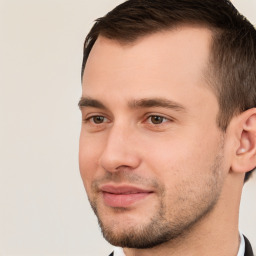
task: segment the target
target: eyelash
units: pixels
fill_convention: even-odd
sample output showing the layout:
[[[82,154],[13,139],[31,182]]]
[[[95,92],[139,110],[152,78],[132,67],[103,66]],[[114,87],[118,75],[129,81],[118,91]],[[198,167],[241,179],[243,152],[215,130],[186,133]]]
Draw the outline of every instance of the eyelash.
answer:
[[[89,122],[95,125],[99,125],[104,123],[105,122],[100,123],[94,122],[93,119],[98,118],[102,118],[106,120],[107,120],[107,118],[101,115],[93,115],[95,116],[91,116],[84,119],[84,122],[87,123]]]
[[[159,126],[166,122],[171,121],[172,121],[172,120],[160,115],[154,115],[150,114],[152,115],[148,115],[145,120],[148,123],[155,126]],[[84,120],[85,123],[90,122],[94,125],[98,126],[99,125],[106,123],[107,118],[103,116],[99,115],[96,115],[88,117]],[[159,123],[154,123],[152,120],[152,118],[156,118],[161,120],[160,121]],[[103,118],[103,121],[98,123],[96,122],[95,121],[96,118],[101,118],[101,121]],[[105,123],[104,121],[105,119]]]
[[[150,119],[150,123],[150,124],[159,126],[160,125],[161,125],[166,122],[170,120],[170,119],[167,118],[160,115],[149,115],[148,117],[147,115],[146,121],[148,121],[148,123]],[[153,123],[152,118],[156,118],[160,119],[160,123]]]

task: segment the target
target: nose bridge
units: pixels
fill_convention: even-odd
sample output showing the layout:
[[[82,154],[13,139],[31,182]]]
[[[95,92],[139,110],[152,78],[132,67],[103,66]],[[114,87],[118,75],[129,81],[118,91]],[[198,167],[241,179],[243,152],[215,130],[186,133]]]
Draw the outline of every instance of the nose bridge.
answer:
[[[134,145],[133,136],[132,137],[133,132],[131,126],[127,125],[123,123],[117,123],[112,126],[108,132],[108,134],[102,154],[100,158],[100,165],[106,170],[110,172],[118,171],[118,168],[123,166],[131,168],[131,169],[136,168],[139,163],[139,157],[137,153],[136,154],[136,149]]]

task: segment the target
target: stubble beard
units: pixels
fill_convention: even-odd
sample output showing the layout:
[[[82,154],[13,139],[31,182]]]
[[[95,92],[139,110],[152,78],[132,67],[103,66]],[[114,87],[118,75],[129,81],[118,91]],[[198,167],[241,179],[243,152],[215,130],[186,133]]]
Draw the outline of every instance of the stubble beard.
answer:
[[[115,246],[141,249],[152,248],[167,242],[174,241],[177,239],[182,239],[193,230],[200,221],[208,216],[212,211],[217,203],[222,190],[223,180],[221,173],[223,159],[222,154],[223,146],[216,157],[211,168],[211,173],[207,175],[209,176],[202,187],[205,190],[200,194],[193,194],[193,189],[196,190],[196,187],[192,188],[192,193],[186,189],[187,184],[188,180],[178,189],[180,193],[177,201],[180,208],[177,208],[176,204],[173,205],[173,209],[170,211],[165,203],[165,192],[163,189],[159,195],[160,200],[155,214],[148,220],[147,224],[143,224],[138,223],[134,225],[127,225],[126,229],[120,230],[116,224],[109,226],[105,225],[97,206],[96,200],[89,200],[92,208],[98,218],[98,222],[104,237],[108,242]],[[125,211],[125,209],[115,209],[118,211]],[[190,194],[184,193],[184,191],[190,192]]]

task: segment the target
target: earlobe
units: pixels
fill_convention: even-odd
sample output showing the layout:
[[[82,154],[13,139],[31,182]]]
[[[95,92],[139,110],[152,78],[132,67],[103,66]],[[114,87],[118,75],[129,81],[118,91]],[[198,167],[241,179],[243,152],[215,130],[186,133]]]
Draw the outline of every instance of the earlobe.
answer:
[[[237,118],[238,120],[236,124],[236,128],[239,132],[235,133],[237,134],[239,143],[232,163],[231,170],[238,173],[245,173],[255,168],[256,166],[256,108],[252,108],[240,114]]]

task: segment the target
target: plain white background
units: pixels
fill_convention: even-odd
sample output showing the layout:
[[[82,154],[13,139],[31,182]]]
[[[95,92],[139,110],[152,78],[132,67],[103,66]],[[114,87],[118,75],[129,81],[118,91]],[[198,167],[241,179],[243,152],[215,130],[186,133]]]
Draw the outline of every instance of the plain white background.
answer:
[[[89,206],[79,173],[78,162],[78,144],[80,124],[80,115],[77,105],[81,92],[80,76],[83,42],[86,34],[96,18],[101,16],[123,1],[113,0],[21,0],[0,0],[0,207],[0,256],[26,256],[30,255],[45,256],[61,255],[70,256],[91,256],[108,255],[113,248],[102,237],[95,218]],[[241,205],[240,228],[250,239],[255,249],[256,243],[256,174],[253,179],[245,186]],[[256,24],[256,0],[238,0],[233,3],[252,23]]]

